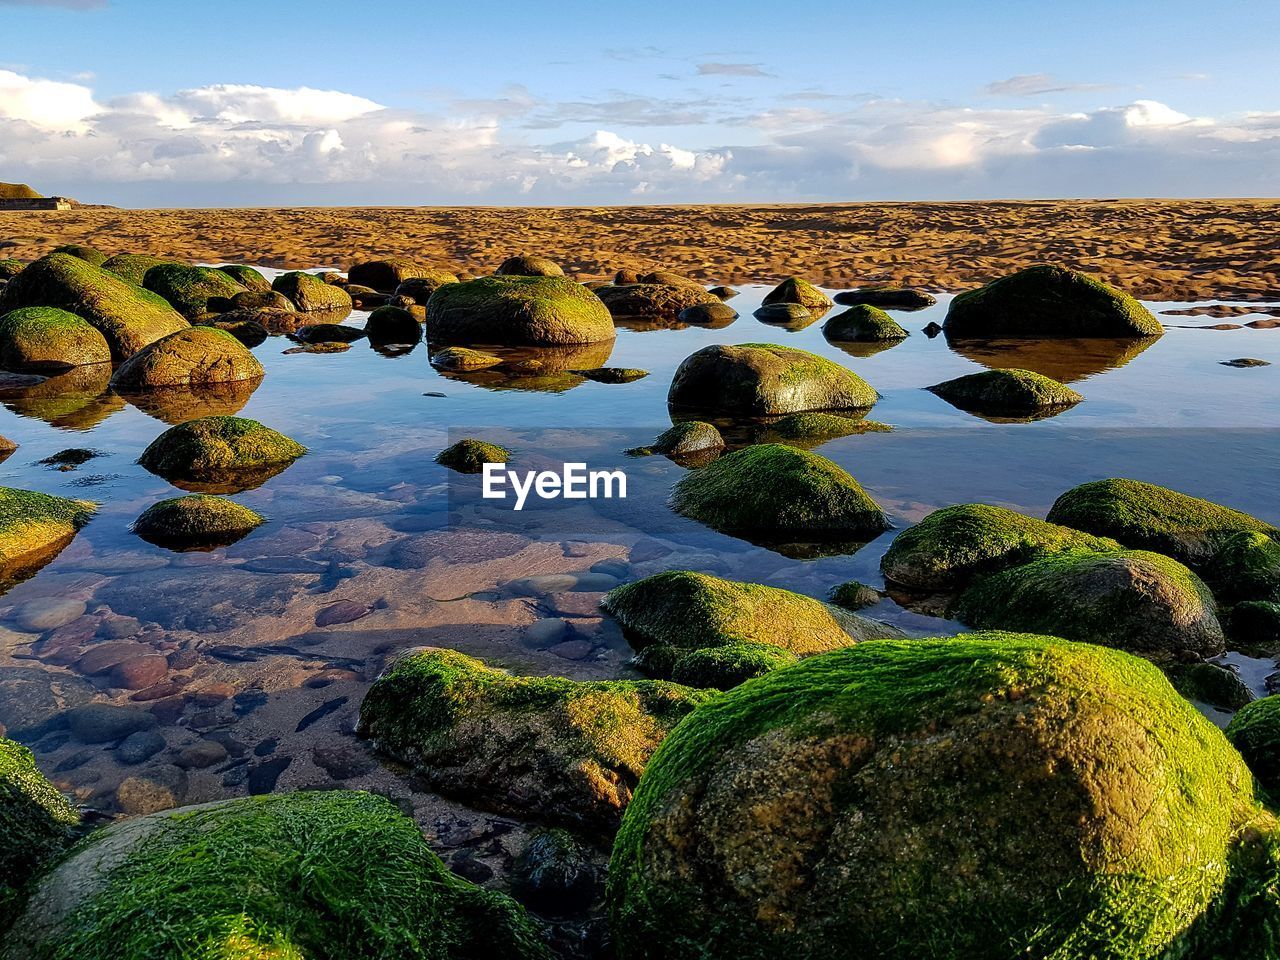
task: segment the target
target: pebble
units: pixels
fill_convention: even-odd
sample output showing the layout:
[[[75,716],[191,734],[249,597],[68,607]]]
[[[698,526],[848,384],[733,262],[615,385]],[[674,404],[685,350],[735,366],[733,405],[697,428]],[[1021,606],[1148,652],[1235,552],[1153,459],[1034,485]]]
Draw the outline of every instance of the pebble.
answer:
[[[568,625],[564,620],[557,618],[540,618],[524,628],[522,635],[522,641],[524,645],[533,649],[545,649],[561,641],[567,635]]]
[[[185,773],[171,766],[150,770],[146,776],[132,776],[123,780],[116,791],[116,802],[123,813],[134,816],[152,813],[178,806],[185,792],[186,782]]]
[[[353,622],[367,615],[370,611],[366,605],[349,600],[340,600],[318,611],[315,617],[315,626],[322,627]]]
[[[143,730],[132,734],[125,738],[115,750],[114,755],[117,762],[126,765],[136,765],[144,762],[165,748],[166,744],[164,737],[154,730]]]
[[[53,597],[42,597],[27,601],[19,606],[15,614],[15,623],[21,629],[34,632],[41,632],[62,626],[84,615],[87,609],[86,602],[77,599]]]
[[[167,658],[159,654],[147,654],[130,658],[116,665],[111,672],[110,681],[114,686],[132,690],[138,690],[154,685],[167,677],[169,667]]]

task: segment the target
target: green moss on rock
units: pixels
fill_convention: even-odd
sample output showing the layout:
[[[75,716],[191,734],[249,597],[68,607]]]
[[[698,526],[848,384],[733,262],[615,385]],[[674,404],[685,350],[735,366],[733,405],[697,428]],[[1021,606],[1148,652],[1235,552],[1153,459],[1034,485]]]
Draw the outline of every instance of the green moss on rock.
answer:
[[[96,267],[102,266],[108,258],[106,254],[92,246],[79,244],[67,244],[56,248],[51,253],[73,256]]]
[[[1188,699],[1201,702],[1222,710],[1235,711],[1255,699],[1248,687],[1236,672],[1228,667],[1213,662],[1202,662],[1187,664],[1178,664],[1167,668],[1166,672],[1175,688]]]
[[[1030,416],[1047,409],[1073,406],[1084,399],[1082,395],[1053,379],[1027,370],[1017,369],[994,369],[967,375],[928,387],[929,391],[961,409],[1006,416]]]
[[[225,264],[216,268],[226,274],[248,291],[253,292],[267,292],[271,290],[271,285],[264,275],[254,268],[240,264]]]
[[[144,279],[147,272],[154,267],[165,265],[181,264],[171,259],[141,254],[117,254],[101,264],[101,268],[115,274],[135,286],[143,286]]]
[[[883,599],[882,594],[877,590],[858,581],[848,581],[835,586],[830,590],[828,599],[832,604],[848,610],[855,611],[876,605]]]
[[[1203,566],[1203,575],[1219,599],[1228,603],[1251,600],[1280,602],[1280,542],[1264,533],[1252,530],[1227,535],[1216,544],[1212,555]]]
[[[71,840],[71,832],[79,823],[79,816],[75,810],[39,770],[30,751],[16,742],[0,737],[0,936],[16,912],[23,887],[41,867],[61,853]]]
[[[1273,801],[1280,800],[1280,694],[1259,699],[1242,707],[1234,716],[1225,731],[1227,738],[1237,749],[1260,784]]]
[[[482,473],[485,463],[507,463],[511,457],[511,452],[503,447],[472,438],[465,438],[456,442],[436,455],[435,462],[461,473],[475,474]]]
[[[360,729],[381,751],[411,766],[437,790],[486,808],[594,830],[609,831],[615,828],[649,757],[673,725],[713,694],[658,681],[575,681],[559,677],[516,677],[452,650],[430,649],[403,656],[371,687],[360,708]]]
[[[908,337],[909,333],[880,308],[866,304],[855,305],[825,321],[822,330],[828,340],[846,342],[884,342],[901,340]]]
[[[25,268],[26,262],[11,258],[0,259],[0,281],[9,280],[16,276]]]
[[[406,280],[428,276],[437,272],[426,266],[402,257],[392,257],[384,259],[364,262],[352,266],[348,272],[348,284],[368,287],[383,293],[392,293]]]
[[[1230,878],[1229,861],[1244,827],[1268,819],[1255,805],[1249,772],[1216,727],[1173,691],[1156,667],[1119,652],[1032,635],[980,634],[930,640],[875,641],[807,660],[719,695],[679,726],[654,756],[615,841],[607,895],[618,954],[622,960],[731,957],[749,960],[794,956],[810,960],[951,958],[1084,960],[1169,957],[1198,920],[1213,912]]]
[[[637,283],[628,285],[599,287],[594,293],[602,302],[613,317],[622,318],[658,318],[674,321],[692,308],[724,307],[723,302],[699,285],[658,283]]]
[[[767,644],[736,643],[724,646],[700,648],[684,654],[675,660],[671,673],[673,682],[693,687],[727,690],[756,677],[798,663],[800,658],[792,652]]]
[[[23,307],[0,316],[0,368],[17,371],[61,371],[78,366],[111,362],[110,349],[103,335],[85,320],[64,310],[51,307]]]
[[[444,371],[465,372],[488,369],[504,362],[501,357],[464,347],[447,347],[432,352],[430,362],[436,368]]]
[[[833,301],[813,284],[799,277],[790,277],[779,284],[764,297],[762,303],[768,305],[779,303],[794,303],[799,304],[813,311],[825,311],[833,305]]]
[[[279,275],[272,283],[272,289],[288,297],[298,311],[324,313],[336,322],[349,314],[353,306],[351,296],[341,287],[328,284],[313,275],[302,272],[293,272]]]
[[[262,516],[249,508],[223,497],[197,494],[162,501],[151,506],[138,517],[133,526],[133,531],[142,538],[158,545],[199,548],[228,545],[237,541],[265,522]]]
[[[801,445],[812,445],[835,438],[870,432],[887,432],[892,429],[886,425],[864,419],[860,416],[853,417],[819,412],[808,412],[788,415],[768,423],[762,428],[763,439],[777,440],[783,442],[795,442]]]
[[[518,255],[507,259],[495,270],[495,275],[502,276],[547,277],[564,277],[564,271],[557,263],[545,257],[533,255]]]
[[[580,285],[563,277],[511,276],[503,275],[441,286],[428,300],[425,325],[427,338],[431,343],[452,344],[478,343],[487,344],[550,346],[611,341],[616,334],[609,312],[597,296]]]
[[[265,374],[264,368],[243,343],[229,331],[207,326],[195,326],[172,334],[145,347],[118,368],[112,378],[112,388],[124,393],[161,388],[198,386],[260,380]]]
[[[678,458],[710,453],[721,450],[725,447],[725,442],[719,431],[714,425],[701,421],[683,421],[673,425],[658,436],[649,447],[639,448],[631,452],[640,455],[655,453]]]
[[[69,499],[31,491],[0,487],[0,579],[7,579],[11,572],[31,562],[46,558],[68,543],[89,520],[97,509],[96,505],[88,501]]]
[[[304,446],[254,420],[230,416],[210,416],[184,422],[165,431],[145,449],[138,462],[148,470],[171,481],[192,485],[209,484],[217,486],[238,481],[250,483],[262,476],[274,475],[308,451]]]
[[[246,288],[224,271],[218,269],[180,264],[162,264],[147,271],[142,286],[161,296],[189,321],[194,320],[209,309],[211,299],[218,298],[228,301],[238,293],[245,292]]]
[[[421,341],[423,335],[421,326],[411,312],[401,307],[385,305],[372,310],[363,330],[372,344],[414,344]]]

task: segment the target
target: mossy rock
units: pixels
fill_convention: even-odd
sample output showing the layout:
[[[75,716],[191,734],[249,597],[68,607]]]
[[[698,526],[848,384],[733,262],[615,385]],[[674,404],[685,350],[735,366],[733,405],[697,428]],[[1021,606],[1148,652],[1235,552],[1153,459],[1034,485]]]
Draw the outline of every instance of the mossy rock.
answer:
[[[161,296],[190,322],[209,310],[211,299],[221,298],[228,301],[238,293],[245,292],[246,288],[227,273],[218,269],[180,264],[164,264],[147,270],[143,283],[144,287]]]
[[[802,305],[812,311],[825,311],[833,305],[831,298],[809,282],[799,277],[790,277],[779,284],[764,297],[762,302],[765,306],[780,303],[794,303]]]
[[[145,510],[133,524],[133,532],[147,541],[163,546],[202,549],[231,545],[265,522],[262,516],[249,508],[223,497],[197,494],[160,501]]]
[[[714,694],[659,681],[576,681],[559,677],[516,677],[452,650],[430,649],[406,654],[375,682],[361,703],[359,733],[372,739],[379,750],[412,767],[436,790],[486,808],[608,834],[616,827],[650,756],[670,728]]]
[[[969,587],[959,598],[952,614],[971,627],[1036,632],[1125,650],[1162,662],[1196,660],[1223,653],[1225,642],[1215,603],[1208,587],[1186,567],[1167,556],[1145,551],[1118,550],[1105,552],[1070,552],[1049,556],[990,576]]]
[[[1251,530],[1230,534],[1218,541],[1211,557],[1205,562],[1202,574],[1220,600],[1229,603],[1252,600],[1280,602],[1280,542],[1262,532]]]
[[[1275,823],[1256,806],[1248,769],[1220,732],[1174,691],[1154,666],[1120,652],[1042,637],[996,633],[926,640],[876,641],[816,657],[721,694],[678,727],[655,754],[617,835],[610,866],[608,900],[620,960],[726,957],[756,960],[794,955],[808,960],[949,958],[1086,960],[1172,956],[1195,923],[1214,913],[1230,884],[1232,855],[1247,827]]]
[[[75,368],[49,377],[41,382],[17,389],[5,390],[3,396],[3,405],[18,415],[41,420],[60,429],[86,430],[92,428],[126,406],[126,401],[109,389],[112,367],[108,364],[95,364]]]
[[[508,258],[496,269],[495,276],[549,277],[564,277],[564,271],[558,264],[547,258],[534,255],[521,255]]]
[[[459,282],[459,278],[455,275],[446,271],[434,270],[425,270],[417,276],[404,280],[394,290],[394,297],[411,299],[416,305],[425,306],[434,292],[444,285]]]
[[[792,302],[778,302],[763,305],[753,312],[753,316],[761,322],[795,332],[806,328],[819,319],[821,313],[801,304]]]
[[[1237,712],[1226,729],[1226,736],[1241,754],[1249,768],[1273,802],[1280,799],[1280,695],[1271,695],[1245,705]]]
[[[97,505],[88,501],[71,499],[7,487],[0,487],[0,584],[11,581],[27,573],[32,565],[41,565],[67,545],[96,512]]]
[[[55,248],[51,253],[73,256],[96,267],[100,267],[109,259],[106,254],[92,246],[79,244],[67,244]]]
[[[265,291],[255,290],[248,290],[238,293],[230,299],[232,310],[226,312],[261,309],[295,312],[296,308],[291,300],[282,293],[269,289]]]
[[[98,329],[74,314],[54,307],[25,307],[0,315],[0,368],[16,371],[56,372],[79,366],[111,362],[111,352],[106,340]]]
[[[888,581],[917,592],[942,592],[960,589],[978,577],[1021,565],[1033,560],[1070,551],[1103,551],[1119,549],[1118,542],[1030,517],[1002,507],[983,504],[960,504],[936,510],[912,527],[897,535],[882,559],[881,570]]]
[[[809,656],[873,638],[898,637],[904,635],[895,628],[800,594],[761,584],[736,582],[693,571],[668,571],[614,588],[605,595],[601,606],[616,618],[632,648],[644,655],[642,661],[657,675],[668,675],[662,664],[673,666],[682,655],[695,650],[746,645],[766,645],[799,656]]]
[[[422,340],[422,328],[411,312],[403,308],[394,306],[380,306],[371,312],[365,324],[364,331],[371,343],[382,344],[415,344]]]
[[[479,343],[512,345],[553,346],[611,341],[616,335],[609,312],[597,296],[576,283],[563,277],[509,276],[504,275],[444,285],[434,293],[427,304],[426,335],[429,342],[445,344]]]
[[[392,257],[384,259],[363,262],[352,266],[348,271],[348,285],[364,286],[383,293],[393,293],[403,281],[434,273],[430,268],[403,257]]]
[[[737,346],[713,345],[700,349],[681,362],[674,375],[668,395],[668,406],[678,410],[708,411],[739,418],[781,415],[800,412],[863,409],[871,408],[878,398],[875,390],[854,373],[826,358],[798,349],[776,345],[751,343]]]
[[[416,825],[385,798],[357,791],[309,791],[222,801],[116,822],[80,845],[43,879],[10,936],[10,957],[128,960],[146,957],[196,957],[223,960],[301,960],[305,958],[394,958],[406,960],[466,960],[483,955],[525,960],[550,960],[533,923],[507,896],[480,889],[452,874],[429,848]]]
[[[882,594],[876,589],[858,581],[851,580],[834,586],[830,591],[828,597],[830,604],[852,611],[857,611],[878,604],[883,598]]]
[[[201,492],[230,492],[235,489],[247,489],[278,473],[307,451],[304,446],[254,420],[229,416],[210,416],[184,422],[165,431],[146,448],[138,462],[146,469],[178,485]]]
[[[22,888],[43,866],[61,853],[71,842],[73,830],[81,819],[76,811],[39,770],[30,751],[16,742],[0,737],[0,935],[19,908]]]
[[[1082,395],[1053,379],[1031,371],[1019,369],[993,369],[963,376],[931,386],[926,389],[960,409],[1001,416],[1032,416],[1043,411],[1073,406],[1085,399]]]
[[[822,328],[825,338],[833,341],[881,343],[906,339],[910,334],[880,308],[861,303],[828,319]]]
[[[619,318],[664,318],[670,320],[678,319],[685,311],[695,307],[724,306],[720,300],[700,286],[686,284],[639,283],[629,285],[600,287],[594,294],[602,301],[611,316]]]
[[[700,289],[705,289],[704,285],[694,279],[681,274],[666,270],[658,270],[645,273],[637,276],[636,282],[642,284],[652,284],[694,287]]]
[[[513,861],[511,872],[511,890],[516,897],[544,915],[558,917],[579,915],[587,911],[597,899],[602,889],[597,869],[587,848],[568,831],[558,828],[538,830]]]
[[[0,281],[5,281],[11,279],[16,276],[25,268],[26,264],[24,261],[10,258],[0,259]]]
[[[672,681],[686,686],[727,690],[749,680],[797,663],[801,660],[795,653],[767,644],[736,643],[718,647],[704,647],[685,653],[675,660],[671,673]]]
[[[1178,664],[1165,669],[1174,688],[1190,700],[1197,701],[1225,711],[1236,711],[1255,699],[1249,688],[1235,671],[1226,666],[1210,662]]]
[[[657,437],[649,447],[636,449],[635,453],[646,455],[652,453],[662,454],[671,457],[685,457],[722,450],[725,446],[724,439],[717,428],[712,424],[701,421],[683,421],[675,424]]]
[[[1135,299],[1088,275],[1053,265],[1038,265],[998,279],[981,288],[957,296],[952,300],[943,326],[949,337],[1096,337],[1111,338],[1160,336],[1164,331],[1160,322]]]
[[[152,268],[164,265],[184,265],[172,259],[140,254],[116,254],[101,264],[101,268],[115,274],[135,286],[143,286],[145,275]]]
[[[937,304],[936,298],[925,292],[908,288],[885,286],[862,287],[855,290],[838,292],[833,299],[836,304],[854,306],[865,305],[883,309],[918,310]]]
[[[437,369],[445,371],[462,372],[482,370],[497,366],[504,362],[502,358],[488,353],[464,347],[447,347],[432,352],[430,359],[431,365]]]
[[[844,469],[824,457],[784,444],[758,444],[731,453],[680,479],[672,492],[671,505],[679,513],[729,535],[758,540],[786,542],[869,542],[890,527],[883,510]]]
[[[246,347],[251,349],[265,342],[270,335],[267,329],[256,320],[237,317],[229,320],[223,319],[212,322],[211,326],[230,334]],[[232,311],[233,315],[240,311]],[[224,317],[231,314],[223,314]]]
[[[264,368],[243,343],[230,332],[210,326],[195,326],[172,334],[142,349],[117,369],[112,379],[112,387],[122,393],[173,387],[196,387],[216,384],[260,380],[265,374]]]
[[[302,272],[291,272],[278,276],[272,283],[272,289],[288,297],[298,311],[323,313],[332,317],[336,322],[349,314],[353,306],[351,297],[343,288],[328,284],[313,275]]]
[[[511,452],[503,447],[472,438],[464,438],[451,445],[436,455],[435,462],[461,473],[474,474],[481,473],[486,463],[507,463],[511,457]]]
[[[83,260],[66,254],[53,254],[30,265],[7,285],[0,297],[0,313],[26,306],[56,307],[78,315],[100,331],[110,347],[113,359],[123,361],[151,343],[189,325],[161,296],[131,284],[112,273],[95,267]]]
[[[263,293],[271,290],[271,284],[262,273],[252,267],[241,264],[225,264],[216,268],[229,276],[248,291]]]
[[[738,318],[738,312],[722,301],[714,293],[710,294],[716,298],[715,302],[707,302],[695,304],[685,308],[677,315],[677,319],[683,323],[717,329],[727,326]]]
[[[1056,500],[1048,514],[1049,521],[1115,539],[1128,547],[1151,550],[1167,554],[1194,567],[1206,562],[1229,536],[1237,532],[1260,532],[1270,537],[1280,536],[1275,527],[1245,513],[1153,484],[1129,479],[1113,478],[1085,483],[1067,491]]]
[[[1248,648],[1270,652],[1280,650],[1280,602],[1266,601],[1243,601],[1231,608],[1229,617],[1230,635],[1234,644]]]

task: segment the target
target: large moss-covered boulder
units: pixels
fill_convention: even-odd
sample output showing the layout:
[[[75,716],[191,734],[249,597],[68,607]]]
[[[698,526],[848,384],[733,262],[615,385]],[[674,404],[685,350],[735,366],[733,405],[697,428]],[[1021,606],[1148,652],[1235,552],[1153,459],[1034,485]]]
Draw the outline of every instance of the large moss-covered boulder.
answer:
[[[1002,507],[983,504],[961,504],[936,510],[912,527],[897,535],[882,559],[880,567],[887,581],[914,591],[943,592],[960,589],[978,577],[1021,565],[1033,560],[1070,551],[1103,551],[1119,549],[1118,542],[1030,517]]]
[[[861,303],[832,317],[825,322],[822,329],[824,336],[829,340],[843,342],[864,342],[877,343],[901,340],[908,337],[909,333],[880,308]]]
[[[1195,924],[1216,913],[1230,887],[1236,846],[1248,825],[1273,823],[1257,807],[1248,770],[1220,732],[1172,689],[1156,667],[1120,652],[1033,635],[977,634],[930,640],[876,641],[816,657],[719,695],[676,729],[654,756],[617,837],[610,867],[608,904],[621,960],[680,960],[706,957],[919,960],[923,958],[1086,960],[1173,956]]]
[[[1280,602],[1280,541],[1258,531],[1243,531],[1227,535],[1217,543],[1215,551],[1202,568],[1202,574],[1220,600],[1230,603],[1241,601],[1259,601]]]
[[[1115,539],[1126,546],[1165,553],[1193,566],[1205,563],[1231,533],[1255,531],[1271,536],[1280,536],[1275,527],[1245,513],[1153,484],[1129,479],[1113,478],[1082,484],[1064,493],[1055,501],[1048,515],[1049,521]]]
[[[810,411],[870,408],[877,400],[876,391],[857,375],[832,361],[803,350],[771,344],[752,343],[736,346],[714,345],[703,348],[683,360],[675,372],[668,396],[668,403],[672,408],[716,412],[732,417],[756,417]]]
[[[216,268],[229,276],[248,291],[253,292],[267,292],[271,290],[271,285],[264,275],[255,268],[241,264],[225,264]]]
[[[701,286],[692,284],[637,283],[626,285],[602,286],[594,293],[604,304],[612,316],[619,318],[656,318],[683,321],[683,313],[697,307],[723,309],[723,302]]]
[[[95,267],[83,260],[66,254],[53,254],[30,265],[0,292],[0,313],[26,306],[56,307],[78,315],[100,331],[107,341],[114,360],[126,360],[143,347],[189,325],[161,296],[129,283],[110,272]]]
[[[25,307],[0,315],[0,367],[7,370],[57,372],[78,366],[111,362],[111,352],[106,340],[98,329],[76,315],[55,307]]]
[[[700,648],[680,655],[674,661],[671,671],[671,681],[689,686],[727,690],[748,680],[799,662],[799,655],[769,644],[736,643],[720,647]]]
[[[1258,781],[1273,801],[1280,800],[1280,695],[1273,695],[1248,703],[1235,714],[1225,731],[1227,737],[1240,753]]]
[[[670,504],[678,512],[722,532],[750,539],[784,542],[868,542],[890,527],[883,510],[842,467],[819,455],[784,444],[758,444],[730,453],[705,467],[681,477],[673,491]]]
[[[143,281],[144,287],[160,295],[190,322],[210,309],[210,300],[216,298],[228,301],[237,294],[245,292],[246,288],[224,271],[212,268],[179,264],[164,264],[148,269]]]
[[[363,262],[352,266],[348,272],[348,282],[353,285],[368,287],[383,293],[392,293],[405,281],[420,277],[425,277],[437,272],[426,266],[402,257],[391,257],[385,259]]]
[[[192,494],[185,496],[161,501],[146,509],[133,524],[133,531],[142,538],[158,545],[183,549],[206,549],[235,543],[264,522],[264,518],[253,510],[226,498],[202,494]]]
[[[567,278],[550,276],[498,276],[445,285],[432,295],[427,305],[426,337],[432,343],[469,343],[548,346],[612,341],[616,334],[609,312],[594,293]]]
[[[25,268],[26,262],[17,259],[9,258],[2,258],[0,261],[0,282],[6,281],[13,278]]]
[[[459,278],[455,275],[446,271],[434,270],[424,270],[420,275],[404,280],[394,289],[394,297],[399,298],[406,298],[413,301],[414,305],[425,306],[433,293],[443,285],[459,282]]]
[[[178,263],[171,259],[142,254],[116,254],[101,264],[102,268],[113,273],[132,284],[139,286],[143,286],[145,275],[151,269],[158,266]]]
[[[548,258],[536,255],[520,255],[509,257],[494,271],[497,276],[550,277],[564,277],[564,271],[558,264]]]
[[[1088,275],[1053,265],[1038,265],[998,279],[981,288],[959,295],[952,300],[943,326],[949,337],[1098,337],[1113,338],[1158,336],[1163,333],[1163,326],[1149,311],[1133,298]]]
[[[1085,399],[1082,395],[1053,379],[1031,371],[1019,369],[994,369],[966,375],[931,386],[926,389],[960,409],[997,416],[1014,417],[1028,417],[1073,406]]]
[[[196,386],[258,380],[264,376],[264,368],[244,344],[230,332],[208,326],[195,326],[172,334],[142,349],[117,369],[112,379],[112,388],[125,393],[159,388]]]
[[[384,305],[372,310],[363,330],[372,344],[415,344],[422,340],[422,329],[417,320],[409,310],[396,306]]]
[[[799,277],[790,277],[779,284],[763,298],[762,302],[765,306],[780,303],[793,303],[802,305],[812,311],[819,312],[827,310],[833,305],[833,301],[813,284]]]
[[[223,801],[119,821],[79,847],[42,880],[9,937],[9,960],[76,956],[79,960],[132,960],[145,957],[195,957],[220,960],[302,960],[308,958],[463,960],[487,956],[526,960],[550,958],[525,912],[506,896],[480,889],[452,874],[426,844],[418,827],[385,798],[356,791],[310,791]]]
[[[314,275],[302,272],[290,272],[279,276],[272,282],[272,289],[288,297],[298,311],[322,313],[336,322],[349,314],[353,306],[351,296],[341,287],[328,284]]]
[[[43,865],[58,855],[70,842],[72,829],[78,825],[80,818],[76,811],[40,772],[30,751],[16,742],[0,737],[0,938],[18,906],[21,889]]]
[[[516,677],[452,650],[428,649],[402,656],[370,689],[361,706],[359,730],[383,752],[413,767],[436,790],[486,808],[603,832],[614,829],[652,753],[671,728],[712,694],[659,681],[576,681],[559,677]]]
[[[72,256],[96,267],[102,266],[108,259],[107,255],[93,246],[82,244],[66,244],[56,248],[51,252],[55,254]]]
[[[1070,552],[1049,556],[982,579],[962,593],[953,612],[957,619],[974,627],[1036,632],[1126,650],[1159,661],[1188,661],[1223,653],[1224,637],[1213,598],[1207,586],[1182,564],[1166,556],[1145,551],[1116,550],[1105,552]]]
[[[307,451],[302,445],[254,420],[230,416],[210,416],[184,422],[165,431],[145,449],[138,462],[148,470],[178,485],[201,492],[230,492],[236,489],[247,489],[278,473]]]
[[[45,562],[70,542],[81,527],[87,523],[96,510],[96,505],[88,501],[71,499],[7,487],[0,487],[0,584],[18,576],[32,566]]]

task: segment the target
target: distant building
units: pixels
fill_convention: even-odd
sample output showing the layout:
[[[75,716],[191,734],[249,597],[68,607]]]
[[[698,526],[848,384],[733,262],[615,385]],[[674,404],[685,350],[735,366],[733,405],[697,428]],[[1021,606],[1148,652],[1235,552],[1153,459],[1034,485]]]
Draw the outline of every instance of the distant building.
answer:
[[[37,198],[0,198],[0,211],[63,210],[69,210],[73,208],[73,203],[69,198],[61,197],[39,197]]]

